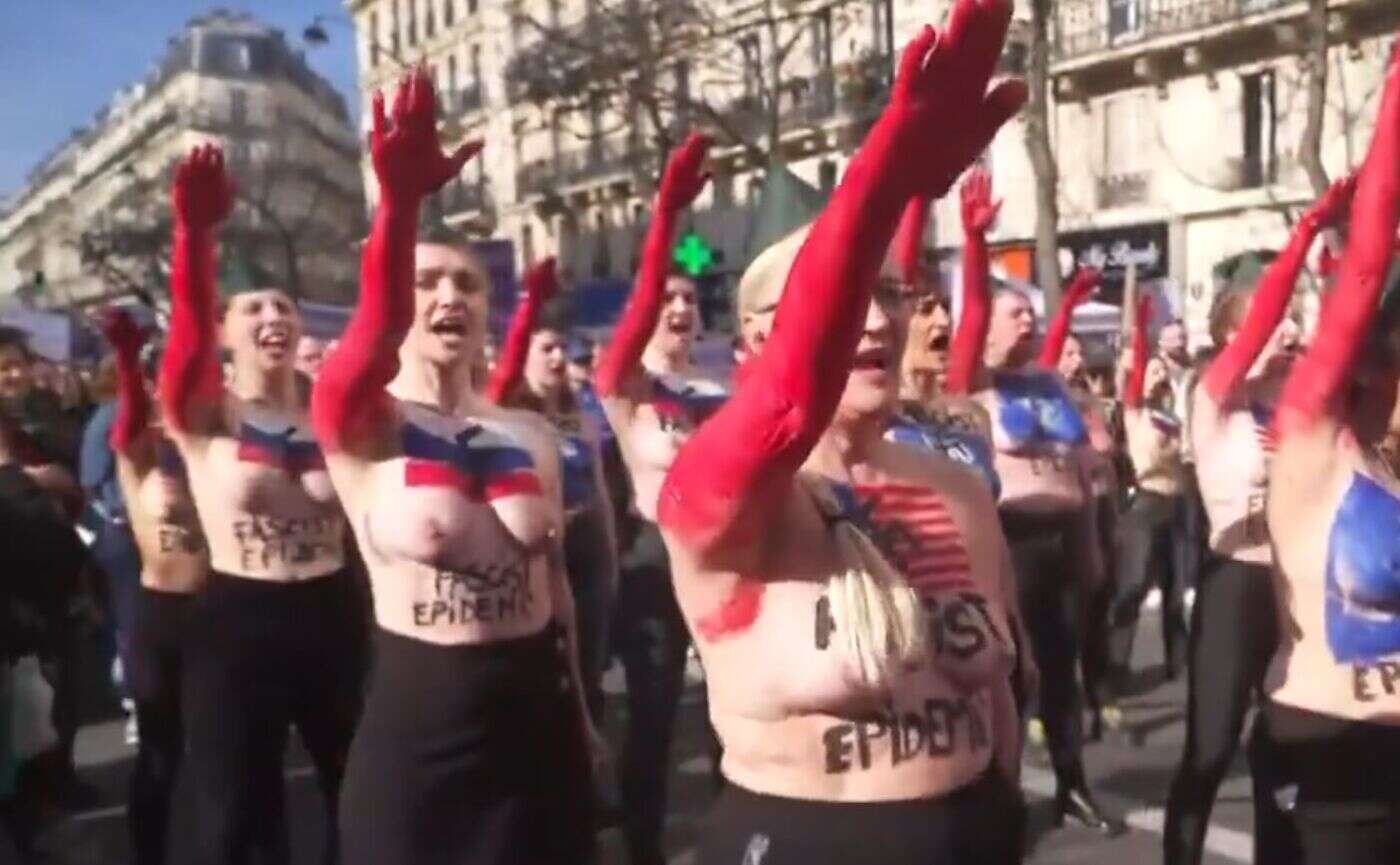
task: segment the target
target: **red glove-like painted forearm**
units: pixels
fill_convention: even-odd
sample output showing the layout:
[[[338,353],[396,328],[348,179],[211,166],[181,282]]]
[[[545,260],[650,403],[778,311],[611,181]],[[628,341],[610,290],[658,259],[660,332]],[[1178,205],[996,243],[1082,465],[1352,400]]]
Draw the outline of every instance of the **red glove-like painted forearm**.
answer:
[[[793,477],[832,420],[862,337],[872,291],[909,192],[898,188],[898,166],[889,163],[896,129],[887,112],[849,167],[845,179],[807,237],[789,273],[771,333],[734,396],[682,448],[665,481],[658,504],[658,521],[699,550],[714,550],[727,543],[746,544],[764,530],[763,514],[771,513],[791,489]]]
[[[1140,308],[1137,314],[1132,338],[1133,360],[1132,367],[1125,388],[1124,403],[1127,408],[1140,408],[1144,400],[1145,378],[1149,352],[1147,332],[1147,317]]]
[[[352,444],[365,441],[376,423],[384,418],[389,408],[386,387],[399,372],[398,351],[411,326],[414,312],[414,252],[418,223],[419,199],[410,197],[404,201],[381,199],[362,258],[360,298],[338,346],[324,364],[312,393],[311,418],[318,439],[327,451],[339,451]]]
[[[904,211],[897,230],[894,244],[895,258],[903,281],[910,286],[918,286],[922,284],[923,246],[924,231],[932,200],[927,196],[918,195],[911,198]]]
[[[549,267],[548,274],[532,272],[526,275],[526,291],[513,314],[506,333],[501,352],[486,388],[486,397],[495,404],[502,404],[520,381],[528,352],[530,340],[546,298],[553,293],[553,286],[531,285],[533,279],[549,279],[552,284],[553,269]]]
[[[981,361],[990,321],[989,257],[985,234],[976,230],[966,230],[962,266],[962,279],[963,291],[961,316],[951,346],[944,392],[951,395],[965,395],[969,392]]]
[[[183,226],[177,222],[173,232],[171,267],[171,308],[170,327],[161,367],[160,398],[167,421],[175,431],[189,430],[191,406],[198,401],[218,402],[222,394],[222,375],[219,362],[215,300],[215,270],[214,239],[211,231]]]
[[[619,391],[626,380],[639,368],[643,355],[657,325],[662,311],[665,286],[670,270],[672,244],[679,221],[679,213],[657,206],[649,226],[633,291],[610,341],[600,356],[595,377],[595,389],[600,397],[611,397]]]
[[[1352,371],[1378,312],[1378,303],[1393,256],[1397,224],[1400,220],[1400,66],[1392,61],[1369,153],[1360,173],[1352,205],[1349,237],[1336,282],[1323,304],[1316,334],[1304,356],[1296,362],[1282,393],[1276,418],[1279,433],[1284,436],[1314,423],[1326,413]]]
[[[139,346],[118,346],[115,353],[117,400],[115,413],[109,437],[109,444],[116,453],[125,455],[130,453],[132,447],[149,425],[151,406],[151,401],[144,384],[139,358]]]
[[[1264,273],[1253,293],[1248,311],[1232,340],[1225,346],[1208,367],[1201,381],[1207,395],[1218,405],[1224,403],[1246,375],[1285,315],[1300,272],[1304,266],[1309,249],[1321,227],[1313,220],[1305,219],[1300,221],[1286,246]]]
[[[1058,367],[1064,348],[1070,333],[1074,311],[1090,296],[1097,281],[1096,271],[1081,269],[1076,272],[1047,328],[1047,330],[1037,362],[1040,367],[1053,370]]]

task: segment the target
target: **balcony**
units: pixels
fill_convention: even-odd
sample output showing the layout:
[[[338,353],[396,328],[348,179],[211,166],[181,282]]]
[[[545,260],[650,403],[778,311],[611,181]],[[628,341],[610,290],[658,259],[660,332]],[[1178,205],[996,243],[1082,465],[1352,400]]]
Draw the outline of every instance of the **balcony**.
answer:
[[[1062,0],[1057,5],[1051,69],[1060,99],[1077,100],[1118,90],[1162,84],[1172,79],[1261,61],[1302,50],[1307,40],[1305,0]],[[1339,44],[1393,31],[1400,23],[1400,4],[1392,0],[1330,0],[1328,28],[1330,43]]]
[[[622,179],[640,171],[650,172],[655,168],[656,154],[636,141],[625,139],[599,139],[591,141],[583,148],[559,152],[552,160],[541,160],[525,164],[517,172],[518,195],[540,195],[563,192],[570,188]]]

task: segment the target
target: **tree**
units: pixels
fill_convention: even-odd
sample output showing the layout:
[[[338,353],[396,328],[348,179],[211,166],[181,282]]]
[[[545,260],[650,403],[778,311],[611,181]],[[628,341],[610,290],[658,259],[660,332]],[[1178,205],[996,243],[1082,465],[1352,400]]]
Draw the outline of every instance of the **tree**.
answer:
[[[1306,75],[1306,119],[1298,154],[1299,161],[1307,176],[1314,195],[1319,196],[1330,186],[1330,180],[1323,164],[1321,155],[1327,100],[1328,66],[1328,0],[1309,0],[1305,26],[1306,40],[1302,61]]]
[[[709,128],[721,144],[740,148],[749,164],[762,167],[780,159],[779,146],[784,123],[818,118],[834,109],[837,93],[830,47],[856,19],[855,0],[762,0],[735,20],[734,5],[726,0],[591,0],[582,22],[559,23],[555,4],[548,21],[520,10],[512,22],[518,30],[533,34],[530,48],[520,52],[507,67],[506,80],[515,101],[528,103],[572,123],[567,131],[581,140],[599,141],[626,129],[631,137],[630,159],[642,158],[638,169],[659,166],[689,127]],[[793,75],[790,62],[803,43],[812,46],[815,74],[809,77]],[[851,76],[874,74],[888,80],[888,59],[882,71],[873,63],[850,65]],[[650,140],[644,142],[640,120],[645,120]]]
[[[1029,96],[1024,112],[1025,124],[1024,140],[1035,177],[1036,218],[1035,237],[1037,278],[1044,293],[1047,310],[1058,306],[1060,299],[1060,285],[1058,235],[1059,225],[1059,168],[1050,140],[1050,30],[1054,7],[1053,0],[1031,0],[1030,39],[1028,49],[1026,74]]]

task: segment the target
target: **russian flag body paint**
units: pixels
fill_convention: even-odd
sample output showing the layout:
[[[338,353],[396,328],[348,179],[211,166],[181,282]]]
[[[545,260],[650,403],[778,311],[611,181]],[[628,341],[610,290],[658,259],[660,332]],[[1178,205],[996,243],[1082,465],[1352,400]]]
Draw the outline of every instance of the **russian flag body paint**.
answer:
[[[297,432],[297,427],[293,426],[280,433],[266,430],[244,421],[240,427],[238,435],[238,457],[240,461],[265,465],[283,470],[290,474],[300,474],[312,471],[325,470],[326,466],[320,447],[314,440],[293,438]]]
[[[402,429],[402,446],[406,457],[405,484],[410,487],[446,487],[454,489],[473,501],[487,501],[513,495],[539,495],[542,489],[531,453],[502,435],[478,425],[470,425],[450,440],[410,422],[404,422]]]

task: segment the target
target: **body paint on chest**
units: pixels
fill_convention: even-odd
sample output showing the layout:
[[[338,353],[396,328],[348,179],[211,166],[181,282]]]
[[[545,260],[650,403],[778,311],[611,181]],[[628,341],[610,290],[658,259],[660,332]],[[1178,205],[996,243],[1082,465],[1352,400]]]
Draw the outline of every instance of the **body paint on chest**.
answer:
[[[1372,662],[1400,654],[1400,500],[1371,478],[1357,472],[1337,511],[1329,537],[1325,585],[1325,628],[1327,643],[1334,659],[1339,663]]]
[[[766,587],[762,582],[740,578],[722,603],[713,611],[696,620],[696,629],[702,638],[712,643],[743,634],[751,628],[759,616]]]
[[[320,447],[314,440],[300,440],[294,438],[299,429],[293,425],[280,432],[265,430],[246,421],[239,428],[237,457],[239,461],[269,466],[293,475],[325,470],[326,466]]]
[[[409,422],[404,422],[401,434],[403,450],[406,457],[405,484],[409,487],[446,487],[457,491],[472,501],[482,502],[513,495],[541,495],[542,488],[531,453],[506,437],[478,425],[470,425],[449,440]]]

